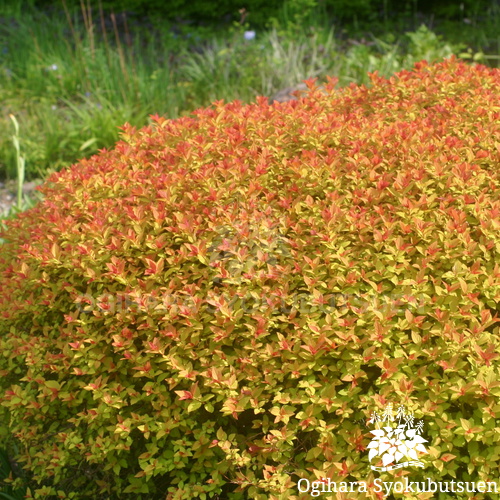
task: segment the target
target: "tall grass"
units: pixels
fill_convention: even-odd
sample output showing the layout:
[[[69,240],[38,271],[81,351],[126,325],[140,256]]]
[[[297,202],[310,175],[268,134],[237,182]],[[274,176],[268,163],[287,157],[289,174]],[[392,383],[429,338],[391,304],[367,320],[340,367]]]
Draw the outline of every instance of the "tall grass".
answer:
[[[5,51],[0,70],[0,84],[4,109],[15,113],[25,133],[25,145],[28,175],[44,175],[74,161],[80,156],[111,145],[118,137],[118,126],[127,121],[142,126],[150,113],[167,112],[173,117],[179,113],[179,92],[170,80],[170,63],[161,61],[158,48],[149,42],[145,47],[139,46],[140,40],[122,42],[115,15],[111,18],[114,22],[116,40],[111,40],[106,23],[97,24],[89,9],[83,23],[69,15],[51,18],[36,12],[26,13],[19,19],[1,27],[0,42]],[[14,163],[8,147],[9,138],[0,134],[0,169],[7,169],[8,177],[14,173]],[[98,28],[103,32],[98,37]]]
[[[22,190],[24,182],[25,174],[25,160],[20,151],[19,132],[19,126],[15,116],[11,114],[9,116],[14,126],[14,133],[12,137],[12,140],[14,147],[16,161],[17,177],[17,208],[21,210],[23,201],[22,196],[23,192]]]

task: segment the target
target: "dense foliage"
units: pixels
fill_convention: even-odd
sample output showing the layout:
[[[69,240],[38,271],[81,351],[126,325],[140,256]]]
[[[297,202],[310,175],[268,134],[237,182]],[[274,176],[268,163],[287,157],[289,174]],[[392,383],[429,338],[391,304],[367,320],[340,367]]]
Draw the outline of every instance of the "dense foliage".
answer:
[[[205,498],[298,498],[297,483],[300,478],[374,482],[365,451],[370,439],[365,420],[387,403],[403,403],[425,421],[429,450],[425,471],[412,471],[412,481],[422,477],[497,480],[500,406],[499,396],[500,204],[500,71],[450,60],[431,66],[424,62],[387,80],[372,74],[372,85],[336,89],[333,79],[322,89],[314,88],[298,101],[269,106],[264,97],[250,105],[218,103],[174,121],[156,117],[154,126],[136,130],[127,125],[117,146],[50,177],[43,188],[44,201],[7,224],[0,256],[0,390],[2,434],[16,437],[22,462],[33,475],[40,497],[58,491],[61,498],[105,498],[106,491],[120,498]]]
[[[218,21],[239,20],[241,8],[250,15],[249,21],[263,25],[272,17],[276,17],[282,12],[290,14],[300,14],[311,8],[319,8],[341,21],[366,21],[415,12],[415,8],[420,12],[427,13],[431,12],[441,17],[454,18],[462,18],[483,13],[496,2],[490,0],[465,0],[459,3],[451,0],[425,0],[417,2],[413,0],[387,0],[382,3],[376,0],[283,0],[276,2],[267,2],[263,0],[220,0],[208,2],[203,0],[171,0],[167,2],[160,0],[85,0],[84,4],[97,8],[101,6],[108,11],[131,11],[137,14],[145,14],[163,17],[168,20],[187,19],[194,21]],[[30,0],[31,4],[41,8],[60,6],[49,0]],[[64,0],[67,6],[80,9],[81,0]]]

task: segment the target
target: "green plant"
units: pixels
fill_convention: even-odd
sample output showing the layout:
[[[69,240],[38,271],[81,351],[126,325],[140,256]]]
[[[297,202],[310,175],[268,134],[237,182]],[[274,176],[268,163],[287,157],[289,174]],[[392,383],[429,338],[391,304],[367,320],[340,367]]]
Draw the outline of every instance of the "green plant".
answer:
[[[12,485],[15,481],[15,474],[12,468],[10,453],[5,449],[0,449],[0,500],[23,500],[26,496],[26,488],[18,488]],[[18,452],[14,447],[13,452]]]
[[[14,133],[11,137],[12,143],[14,147],[14,156],[16,172],[17,173],[16,178],[17,203],[4,213],[0,213],[0,228],[4,229],[5,226],[1,219],[13,218],[17,214],[34,206],[34,205],[41,197],[37,194],[33,195],[30,197],[25,197],[23,194],[23,189],[25,177],[25,160],[21,153],[19,131],[19,125],[15,116],[11,114],[9,116],[14,126]],[[4,239],[0,237],[0,244],[4,243]]]
[[[311,22],[315,12],[318,11],[318,0],[285,0],[282,6],[281,11],[277,17],[271,17],[268,23],[270,27],[278,31],[280,35],[292,38],[302,33],[305,26],[317,25],[317,19],[315,23]]]
[[[17,207],[20,211],[22,209],[23,199],[23,192],[22,190],[24,182],[25,174],[25,159],[21,155],[20,151],[19,134],[19,126],[15,116],[11,114],[9,116],[14,125],[14,129],[15,133],[12,137],[12,141],[15,149],[16,169],[17,173]]]
[[[500,72],[483,66],[469,66],[452,59],[430,66],[423,62],[387,79],[372,74],[371,85],[335,89],[335,79],[310,93],[298,101],[269,106],[265,97],[250,105],[219,103],[173,121],[157,116],[147,128],[125,127],[117,146],[50,177],[43,188],[44,200],[34,209],[7,223],[0,260],[0,398],[6,427],[21,444],[17,458],[33,475],[35,497],[59,494],[60,498],[204,498],[299,499],[298,480],[364,481],[370,486],[377,476],[364,456],[370,435],[362,423],[387,402],[400,401],[427,421],[428,469],[411,471],[412,482],[432,473],[434,479],[491,480],[499,471],[497,441],[500,410],[498,386],[500,287],[498,222],[499,154],[497,142]],[[380,478],[402,478],[406,471],[380,474]],[[376,498],[371,489],[356,498]]]
[[[128,31],[126,16],[105,17],[102,12],[92,15],[92,11],[85,7],[82,21],[70,15],[49,17],[40,12],[27,11],[19,21],[0,25],[0,43],[4,46],[3,63],[0,75],[3,97],[3,108],[16,115],[23,132],[23,152],[29,167],[26,173],[28,177],[40,177],[75,162],[84,153],[89,156],[100,148],[112,146],[117,139],[118,125],[127,121],[137,125],[144,125],[152,111],[167,112],[174,117],[179,113],[179,90],[172,88],[170,64],[163,47],[159,47],[153,37],[146,40],[140,29],[134,38]],[[5,134],[0,143],[5,171],[1,175],[8,178],[16,173],[9,168],[11,161],[11,138]],[[106,26],[112,21],[112,29]]]
[[[438,61],[451,56],[451,55],[460,53],[465,47],[463,44],[457,45],[453,45],[442,41],[441,37],[438,36],[427,28],[425,25],[421,25],[415,32],[410,32],[406,34],[407,38],[409,39],[410,45],[408,52],[408,56],[412,63],[425,59],[430,62]]]

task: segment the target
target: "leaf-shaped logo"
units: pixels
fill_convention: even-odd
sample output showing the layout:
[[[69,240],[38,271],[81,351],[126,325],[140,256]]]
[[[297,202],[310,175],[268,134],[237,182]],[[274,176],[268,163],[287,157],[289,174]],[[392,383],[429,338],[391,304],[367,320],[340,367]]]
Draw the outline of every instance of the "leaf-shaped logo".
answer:
[[[397,426],[384,425],[383,427],[370,431],[373,437],[367,447],[369,451],[368,457],[370,462],[376,457],[380,458],[384,467],[394,464],[398,464],[403,459],[418,461],[418,452],[428,453],[423,443],[428,442],[420,434],[423,426],[423,422],[418,422],[414,428],[414,414],[406,414],[403,407],[400,406],[395,419],[392,413],[392,405],[388,405],[382,416],[374,413],[369,422],[379,422],[390,423],[398,420]],[[424,466],[420,461],[417,465]],[[398,466],[394,465],[389,468],[395,468]]]

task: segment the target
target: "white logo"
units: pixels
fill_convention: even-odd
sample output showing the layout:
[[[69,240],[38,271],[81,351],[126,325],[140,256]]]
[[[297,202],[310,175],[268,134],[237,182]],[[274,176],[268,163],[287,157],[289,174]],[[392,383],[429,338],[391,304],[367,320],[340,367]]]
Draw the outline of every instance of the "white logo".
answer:
[[[374,436],[368,446],[369,452],[368,458],[370,462],[376,457],[381,457],[383,466],[371,466],[371,470],[382,471],[386,471],[409,466],[425,467],[423,463],[419,461],[417,451],[428,453],[423,444],[428,441],[421,436],[423,425],[422,421],[415,422],[414,415],[405,411],[405,407],[400,404],[394,417],[392,405],[390,402],[381,415],[376,412],[373,413],[368,423],[375,423],[377,429],[370,431]],[[399,463],[405,457],[407,461]]]
[[[368,446],[370,462],[377,457],[376,466],[370,465],[372,470],[379,471],[388,471],[408,466],[424,467],[424,463],[419,461],[419,453],[428,453],[423,444],[428,441],[421,436],[423,425],[422,420],[416,421],[413,413],[406,412],[404,405],[400,405],[397,410],[393,413],[393,405],[389,403],[381,414],[374,412],[367,424],[375,423],[375,429],[369,432],[374,436]],[[365,493],[370,490],[380,498],[382,492],[384,499],[395,493],[401,494],[428,493],[447,493],[449,498],[451,493],[465,493],[470,494],[478,492],[498,494],[498,481],[481,481],[475,482],[455,481],[434,481],[428,477],[418,481],[412,481],[406,476],[396,481],[387,481],[377,476],[369,485],[367,481],[336,482],[328,477],[315,477],[315,481],[307,478],[300,478],[297,484],[300,493],[307,493],[312,497],[317,497],[323,494],[342,493]],[[483,498],[494,498],[488,495]],[[407,461],[401,462],[405,457]]]

